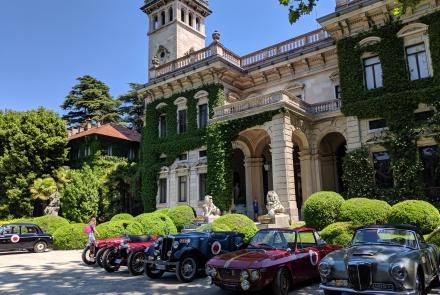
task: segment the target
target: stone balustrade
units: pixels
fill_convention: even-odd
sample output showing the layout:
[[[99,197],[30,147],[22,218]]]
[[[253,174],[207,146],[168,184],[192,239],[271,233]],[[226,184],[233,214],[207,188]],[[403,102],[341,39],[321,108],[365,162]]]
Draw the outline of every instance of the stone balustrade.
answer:
[[[159,66],[150,69],[149,73],[150,79],[155,79],[187,67],[216,56],[240,68],[244,69],[269,59],[288,52],[293,51],[306,46],[323,40],[329,38],[328,33],[321,29],[294,38],[267,48],[245,56],[241,57],[226,48],[219,42],[214,42],[208,47],[191,53],[185,56]]]
[[[270,94],[256,97],[254,97],[239,101],[215,108],[213,120],[220,120],[229,116],[253,110],[259,110],[264,111],[266,107],[275,106],[276,104],[285,103],[291,107],[313,115],[318,115],[324,113],[339,111],[342,105],[341,101],[336,99],[314,104],[309,104],[286,91],[281,91]]]

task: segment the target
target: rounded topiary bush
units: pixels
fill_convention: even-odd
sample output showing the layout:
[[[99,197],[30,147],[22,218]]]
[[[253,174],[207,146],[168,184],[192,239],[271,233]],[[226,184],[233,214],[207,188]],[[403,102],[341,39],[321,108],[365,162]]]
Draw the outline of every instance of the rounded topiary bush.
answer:
[[[186,224],[191,223],[195,218],[196,217],[192,208],[192,207],[185,205],[181,205],[183,206],[178,206],[174,208],[169,209],[167,213],[167,214],[171,219],[174,223],[178,231],[182,230]]]
[[[116,221],[112,221],[100,224],[96,227],[96,231],[100,234],[95,236],[96,239],[103,239],[121,236],[126,234],[129,235],[143,235],[143,228],[142,224],[133,220],[118,220]]]
[[[115,215],[111,218],[110,222],[111,221],[115,221],[126,220],[132,220],[134,218],[131,214],[127,213],[123,213]]]
[[[323,229],[320,233],[321,236],[327,243],[337,245],[344,245],[348,242],[351,241],[354,233],[354,226],[349,222],[338,222],[329,225]]]
[[[312,227],[318,230],[321,230],[327,226],[337,221],[340,209],[344,201],[342,196],[334,192],[323,191],[312,194],[306,201],[304,205],[304,218],[307,226]]]
[[[69,250],[82,249],[86,244],[88,240],[88,236],[84,233],[84,229],[87,224],[69,224],[59,228],[55,231],[53,235],[54,239],[54,248],[57,250]]]
[[[221,216],[212,223],[213,228],[220,228],[225,226],[231,230],[231,231],[235,231],[244,234],[246,244],[250,241],[257,231],[257,228],[255,224],[251,219],[244,215],[240,214],[229,214]]]
[[[47,215],[39,217],[33,219],[32,222],[38,225],[44,232],[52,234],[59,228],[61,227],[69,224],[69,222],[67,219],[57,216],[50,215]]]
[[[389,219],[389,223],[394,224],[408,224],[416,226],[420,230],[424,233],[430,233],[440,225],[440,215],[438,210],[434,206],[427,202],[418,200],[408,200],[397,204],[392,207]]]
[[[168,213],[170,209],[171,208],[159,208],[161,209],[157,209],[154,213],[159,213],[163,214],[168,215]]]
[[[142,225],[143,234],[156,235],[162,235],[175,234],[177,233],[177,229],[170,217],[160,213],[145,213],[140,215],[136,216],[134,220],[138,222]]]
[[[200,232],[207,231],[219,232],[224,231],[233,231],[226,225],[221,223],[219,224],[208,223],[210,224],[205,224],[197,228],[196,231]]]
[[[339,218],[340,221],[347,221],[352,223],[353,225],[358,226],[374,224],[382,224],[387,223],[391,210],[391,206],[384,201],[367,199],[368,198],[354,198],[348,200],[344,202],[340,209]]]

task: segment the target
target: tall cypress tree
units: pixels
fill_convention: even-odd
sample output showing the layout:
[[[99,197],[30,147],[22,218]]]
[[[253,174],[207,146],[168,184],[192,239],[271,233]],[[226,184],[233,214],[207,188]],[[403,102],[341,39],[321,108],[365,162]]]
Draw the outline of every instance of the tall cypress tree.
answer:
[[[89,75],[77,78],[79,84],[75,85],[70,92],[61,106],[64,110],[70,111],[62,118],[68,122],[69,126],[77,126],[83,124],[86,122],[98,122],[105,123],[114,122],[119,120],[119,115],[118,110],[119,102],[113,99],[109,91],[109,87],[101,81]]]

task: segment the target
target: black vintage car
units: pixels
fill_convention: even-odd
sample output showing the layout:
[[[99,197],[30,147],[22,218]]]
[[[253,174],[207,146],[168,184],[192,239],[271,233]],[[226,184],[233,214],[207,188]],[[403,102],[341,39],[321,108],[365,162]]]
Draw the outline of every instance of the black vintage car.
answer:
[[[166,272],[176,272],[177,278],[183,282],[188,282],[193,281],[199,271],[204,271],[206,262],[214,256],[228,252],[239,250],[245,247],[243,234],[235,232],[194,232],[168,236],[158,239],[154,245],[146,250],[147,256],[145,271],[148,277],[154,279],[158,279]]]
[[[43,232],[39,226],[35,224],[27,223],[11,223],[11,224],[0,225],[0,251],[28,250],[33,252],[40,253],[45,251],[49,247],[53,244],[53,239],[52,235]]]

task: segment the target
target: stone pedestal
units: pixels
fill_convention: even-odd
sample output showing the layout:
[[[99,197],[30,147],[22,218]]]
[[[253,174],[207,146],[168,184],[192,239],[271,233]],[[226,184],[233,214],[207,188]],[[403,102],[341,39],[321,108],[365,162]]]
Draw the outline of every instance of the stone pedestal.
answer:
[[[290,226],[290,219],[289,215],[285,214],[278,214],[271,218],[271,219],[270,223],[265,223],[263,219],[261,219],[261,223],[258,223],[257,225],[258,229],[262,229],[281,228],[289,228]]]
[[[211,223],[220,217],[221,216],[210,215],[212,216],[205,216],[205,221],[209,223]]]

